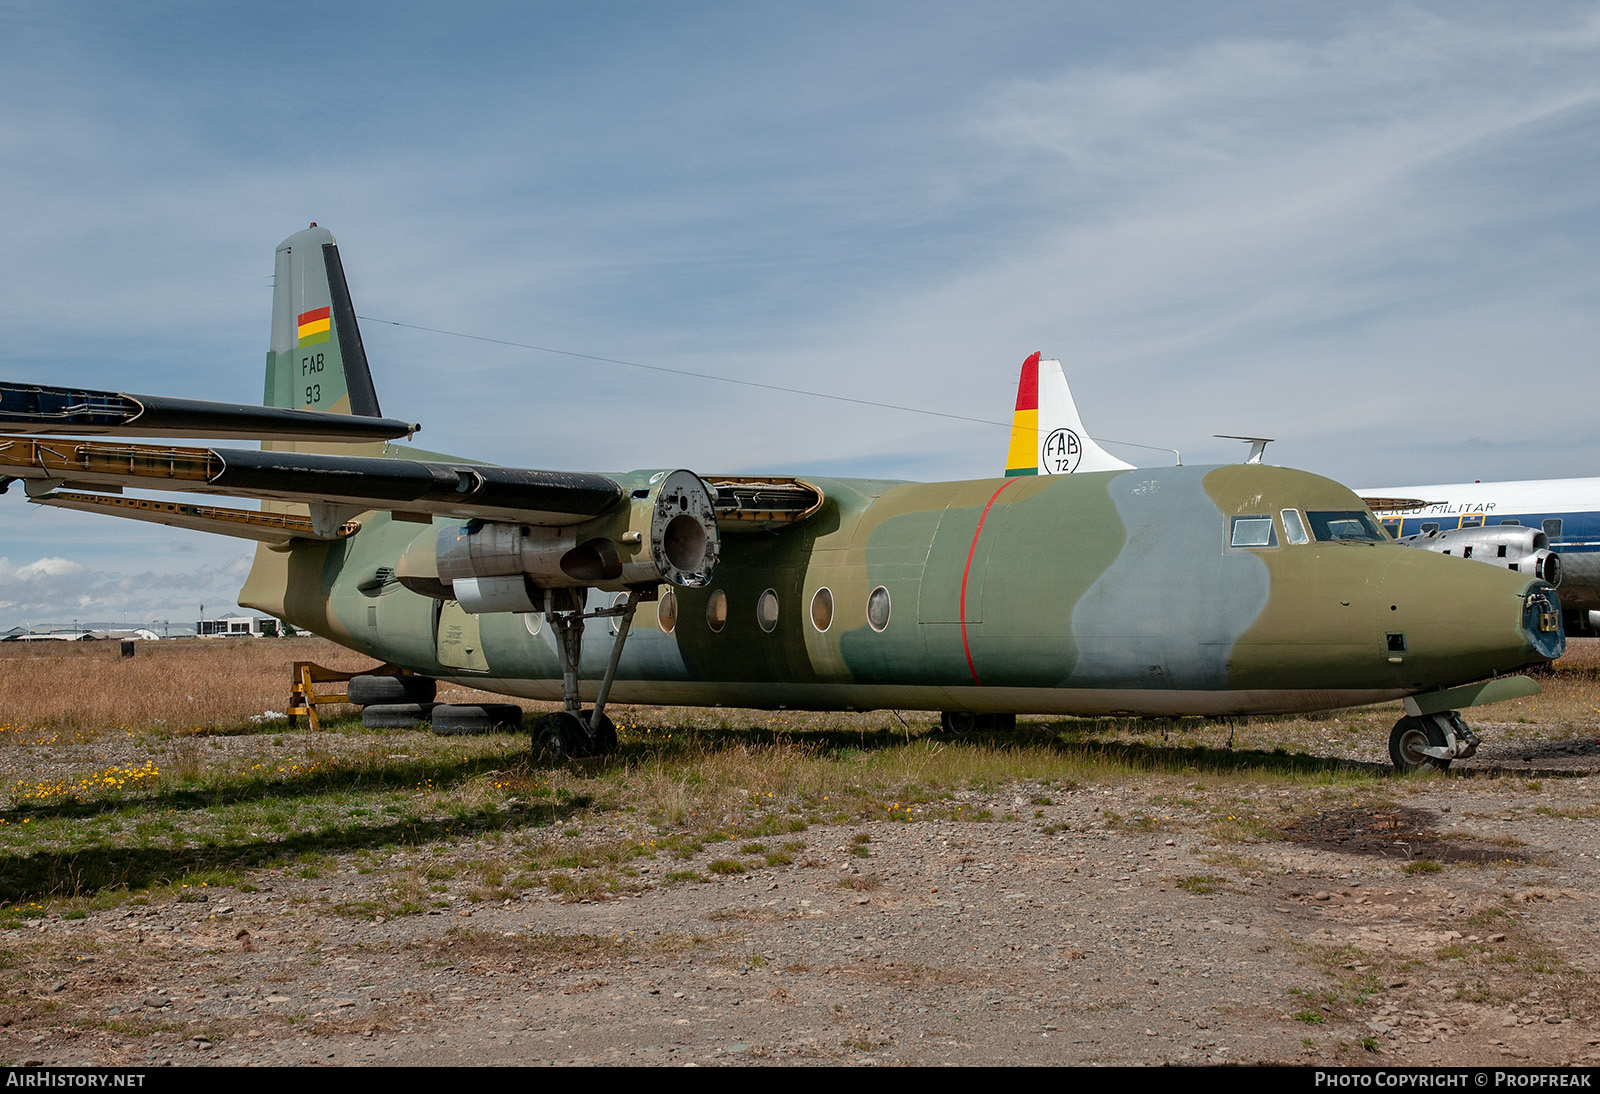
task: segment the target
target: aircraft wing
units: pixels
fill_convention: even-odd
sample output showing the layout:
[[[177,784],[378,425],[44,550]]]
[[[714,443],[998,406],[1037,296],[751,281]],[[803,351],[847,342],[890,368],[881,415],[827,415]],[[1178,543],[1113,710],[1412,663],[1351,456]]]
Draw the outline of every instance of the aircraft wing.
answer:
[[[0,433],[35,435],[171,436],[228,439],[272,439],[318,441],[364,441],[389,440],[413,435],[421,426],[394,419],[281,408],[0,381]]]
[[[315,538],[335,538],[349,517],[376,509],[428,518],[433,515],[555,526],[581,523],[612,508],[627,495],[622,485],[605,475],[497,467],[490,465],[274,451],[239,450],[90,441],[0,437],[0,477],[23,480],[30,497],[44,501],[57,486],[119,493],[125,487],[309,503]],[[79,509],[78,499],[59,495],[47,503]]]

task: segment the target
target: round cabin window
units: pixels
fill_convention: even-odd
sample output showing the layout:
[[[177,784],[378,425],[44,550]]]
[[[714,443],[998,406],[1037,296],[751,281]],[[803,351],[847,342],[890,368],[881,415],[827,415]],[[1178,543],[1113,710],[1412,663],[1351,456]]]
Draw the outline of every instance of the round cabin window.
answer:
[[[891,613],[891,604],[890,595],[887,589],[880,585],[872,590],[869,596],[867,608],[868,624],[876,631],[881,632],[885,630],[889,622]]]
[[[771,633],[776,627],[779,615],[779,600],[775,590],[769,588],[762,593],[757,604],[757,621],[764,632]]]
[[[820,632],[826,632],[831,625],[834,610],[831,590],[826,587],[820,587],[816,591],[811,601],[810,610],[811,620],[815,629]]]
[[[728,602],[726,594],[723,590],[713,590],[708,600],[706,612],[707,624],[711,631],[719,633],[724,629],[728,616]]]

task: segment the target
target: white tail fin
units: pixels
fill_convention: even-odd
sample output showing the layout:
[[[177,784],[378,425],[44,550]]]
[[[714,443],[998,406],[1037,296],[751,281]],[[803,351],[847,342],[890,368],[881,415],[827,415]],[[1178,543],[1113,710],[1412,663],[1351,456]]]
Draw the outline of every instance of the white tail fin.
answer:
[[[1131,469],[1133,465],[1117,459],[1106,452],[1089,436],[1082,423],[1059,360],[1041,360],[1037,352],[1024,361],[1021,372],[1005,476],[1062,474]]]

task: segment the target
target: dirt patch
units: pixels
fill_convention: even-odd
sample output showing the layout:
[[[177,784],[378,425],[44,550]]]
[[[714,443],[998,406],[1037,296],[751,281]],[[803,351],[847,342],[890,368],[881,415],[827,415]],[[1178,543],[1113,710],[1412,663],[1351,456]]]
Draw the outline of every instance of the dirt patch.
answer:
[[[1335,809],[1302,816],[1283,827],[1284,838],[1324,850],[1396,859],[1407,864],[1423,860],[1444,864],[1524,863],[1530,860],[1526,853],[1515,848],[1515,837],[1503,836],[1491,843],[1457,835],[1444,835],[1436,829],[1436,814],[1424,809],[1395,805]]]

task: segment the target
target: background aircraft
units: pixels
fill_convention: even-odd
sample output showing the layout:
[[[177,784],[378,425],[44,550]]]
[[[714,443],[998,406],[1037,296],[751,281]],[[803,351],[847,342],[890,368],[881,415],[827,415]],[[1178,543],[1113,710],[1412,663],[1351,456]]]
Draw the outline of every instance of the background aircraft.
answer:
[[[1600,477],[1358,489],[1389,533],[1410,545],[1535,573],[1559,584],[1566,634],[1573,636],[1594,636],[1600,626]],[[1554,569],[1545,560],[1553,553],[1560,560]]]
[[[1044,445],[1076,472],[944,483],[701,475],[673,468],[606,474],[495,467],[369,439],[414,433],[415,424],[382,417],[335,240],[315,224],[278,246],[264,409],[24,384],[0,386],[0,409],[15,436],[0,439],[0,471],[22,481],[33,502],[255,539],[261,543],[239,602],[411,671],[508,694],[563,702],[537,729],[541,751],[555,757],[616,747],[605,701],[823,709],[939,709],[947,726],[1033,714],[1217,715],[1315,710],[1404,698],[1408,709],[1389,740],[1395,765],[1446,764],[1477,746],[1455,708],[1537,692],[1534,681],[1509,674],[1562,653],[1557,602],[1545,581],[1392,547],[1354,493],[1323,477],[1260,464],[1093,471],[1095,445]],[[261,450],[34,439],[30,434],[139,435],[141,421],[201,435],[261,436]],[[261,511],[124,498],[128,486],[262,499]],[[531,397],[529,429],[562,412]],[[585,647],[585,624],[600,621],[613,633]]]

